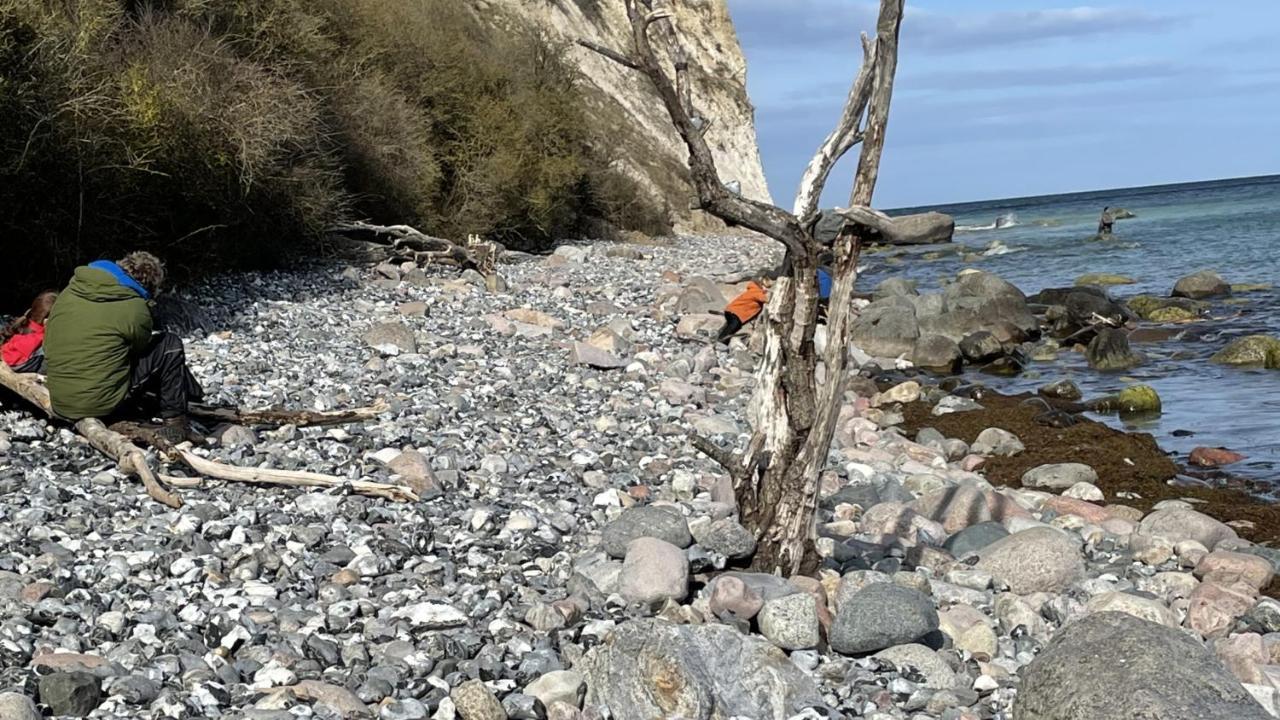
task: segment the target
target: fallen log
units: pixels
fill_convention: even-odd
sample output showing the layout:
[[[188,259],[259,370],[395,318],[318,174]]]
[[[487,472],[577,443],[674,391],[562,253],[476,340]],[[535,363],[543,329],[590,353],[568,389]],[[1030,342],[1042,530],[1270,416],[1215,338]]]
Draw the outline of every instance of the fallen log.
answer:
[[[389,405],[384,400],[380,400],[373,405],[361,408],[330,411],[288,410],[280,408],[254,409],[193,404],[189,408],[189,414],[200,419],[243,425],[255,425],[279,427],[287,424],[299,427],[339,424],[372,419],[389,409]]]
[[[450,265],[466,269],[475,269],[487,276],[491,274],[500,252],[500,245],[482,241],[476,236],[469,237],[466,244],[428,235],[408,225],[376,225],[361,221],[335,225],[328,230],[332,234],[388,247],[388,260],[409,261],[419,265],[430,263]]]

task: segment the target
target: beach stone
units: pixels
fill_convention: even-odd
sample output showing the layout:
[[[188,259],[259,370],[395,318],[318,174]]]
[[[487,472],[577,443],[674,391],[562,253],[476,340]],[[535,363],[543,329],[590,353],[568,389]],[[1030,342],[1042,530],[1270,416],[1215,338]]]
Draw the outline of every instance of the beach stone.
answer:
[[[1237,533],[1228,526],[1209,516],[1194,510],[1185,508],[1157,509],[1145,517],[1139,524],[1139,534],[1164,537],[1175,543],[1184,540],[1195,540],[1212,551],[1221,541],[1237,539]]]
[[[921,335],[914,308],[882,304],[893,297],[872,304],[863,310],[851,327],[850,336],[853,344],[869,355],[876,357],[894,358],[911,355],[915,348],[916,339]]]
[[[1203,580],[1209,580],[1226,584],[1241,582],[1259,590],[1265,588],[1272,582],[1275,572],[1271,562],[1263,558],[1243,553],[1218,550],[1206,555],[1196,564],[1194,574]]]
[[[653,537],[641,537],[629,543],[619,580],[619,592],[626,601],[647,604],[661,603],[667,600],[682,601],[688,595],[689,565],[685,553],[678,547],[667,542]]]
[[[959,343],[959,347],[966,360],[976,363],[989,361],[1004,353],[1004,348],[1001,342],[990,332],[983,330],[965,336]]]
[[[663,540],[679,548],[686,548],[694,543],[685,518],[678,509],[666,506],[651,505],[630,508],[624,511],[616,518],[605,526],[602,531],[602,541],[605,551],[611,556],[617,558],[625,557],[629,544],[634,540],[641,537],[649,537]]]
[[[1089,482],[1079,482],[1062,492],[1063,497],[1089,502],[1098,503],[1105,501],[1105,495],[1101,489]],[[1131,524],[1133,528],[1122,534],[1129,535],[1136,526],[1136,522],[1111,518],[1109,508],[1104,508],[1108,519]]]
[[[571,362],[575,364],[605,370],[617,369],[625,367],[629,364],[627,360],[592,345],[581,342],[574,342],[572,351]]]
[[[1084,577],[1085,571],[1078,544],[1066,534],[1053,528],[1039,527],[1024,530],[992,543],[979,553],[980,559],[976,567],[1005,582],[1013,593],[1024,594],[1036,592],[1060,592],[1072,583]]]
[[[1221,364],[1263,367],[1269,369],[1280,369],[1280,339],[1264,335],[1252,335],[1236,339],[1210,358],[1211,362]]]
[[[1011,593],[1001,593],[996,596],[994,610],[1001,632],[1005,634],[1011,634],[1020,627],[1033,637],[1042,641],[1047,641],[1052,633],[1051,629],[1039,612],[1019,596]]]
[[[363,339],[369,346],[383,352],[388,348],[392,348],[401,353],[415,353],[417,348],[416,339],[412,330],[401,321],[376,323],[364,334]]]
[[[705,341],[714,339],[725,324],[724,315],[718,314],[698,314],[682,315],[677,325],[675,332],[678,339],[691,340]]]
[[[957,558],[962,558],[972,553],[977,553],[988,546],[997,541],[1009,536],[1009,531],[1000,522],[982,522],[963,529],[949,537],[942,547]]]
[[[698,386],[672,378],[668,378],[659,385],[659,393],[668,404],[678,406],[689,404],[704,405],[706,401],[706,393],[704,389]]]
[[[898,384],[887,390],[872,397],[870,403],[873,408],[895,403],[911,403],[919,399],[921,390],[920,384],[914,380]]]
[[[1236,619],[1244,615],[1254,606],[1256,594],[1252,587],[1240,583],[1226,584],[1210,580],[1201,582],[1190,595],[1186,625],[1207,638],[1225,636],[1235,624]]]
[[[1197,447],[1192,450],[1189,457],[1189,462],[1193,465],[1211,468],[1232,464],[1244,460],[1247,456],[1222,448]]]
[[[859,654],[873,652],[897,645],[913,643],[938,628],[939,622],[936,610],[930,597],[918,591],[890,583],[872,583],[846,598],[840,598],[828,639],[832,649],[843,654]]]
[[[1198,300],[1206,298],[1230,295],[1231,287],[1222,277],[1212,270],[1205,270],[1183,277],[1177,281],[1170,296],[1194,299]]]
[[[1101,328],[1087,346],[1085,356],[1091,368],[1102,371],[1112,371],[1130,369],[1143,363],[1142,357],[1132,351],[1126,332],[1113,328]]]
[[[923,645],[917,644],[903,644],[886,649],[874,654],[875,658],[892,664],[901,671],[913,667],[924,679],[924,687],[939,690],[950,690],[957,687],[957,675],[947,662],[935,651]]]
[[[355,693],[344,687],[313,680],[302,680],[290,688],[294,695],[301,699],[327,708],[335,713],[340,717],[346,719],[364,718],[369,716],[368,708]]]
[[[555,702],[561,702],[576,707],[579,703],[579,695],[585,681],[581,673],[574,671],[553,671],[543,675],[527,686],[525,692],[541,701],[543,705],[549,707]]]
[[[99,679],[90,673],[79,671],[72,672],[58,672],[40,677],[38,684],[40,702],[48,706],[55,716],[86,717],[96,709],[103,699]]]
[[[1087,273],[1076,278],[1075,283],[1078,286],[1105,286],[1135,284],[1135,280],[1127,276],[1109,273]]]
[[[957,412],[965,412],[983,410],[984,407],[971,399],[957,396],[946,396],[939,400],[931,411],[931,415],[939,417],[945,415]]]
[[[32,700],[24,695],[13,692],[0,693],[0,718],[7,720],[41,720],[41,716]]]
[[[913,543],[923,538],[927,542],[940,542],[947,535],[941,525],[919,514],[909,506],[896,502],[882,502],[866,510],[861,519],[859,525],[862,532],[873,535],[895,535]]]
[[[463,720],[507,720],[507,713],[492,691],[480,680],[471,680],[461,684],[450,692],[449,699],[453,702],[457,715]]]
[[[1134,534],[1130,536],[1129,548],[1135,560],[1150,566],[1158,566],[1168,561],[1173,555],[1175,551],[1175,544],[1168,538],[1161,536],[1154,536],[1138,534]]]
[[[964,357],[957,342],[945,336],[936,334],[922,334],[916,341],[911,354],[911,360],[918,368],[944,373],[950,373],[958,370]]]
[[[443,494],[442,486],[431,468],[430,460],[418,451],[410,449],[402,452],[388,464],[388,469],[395,474],[423,500],[433,499]]]
[[[1086,609],[1089,613],[1116,612],[1126,613],[1138,618],[1170,627],[1178,627],[1179,623],[1175,613],[1159,601],[1124,592],[1104,592],[1090,598],[1086,604]]]
[[[1213,651],[1230,672],[1242,683],[1262,684],[1265,680],[1259,666],[1270,664],[1270,655],[1262,636],[1257,633],[1241,633],[1224,638],[1213,641]]]
[[[601,644],[587,652],[578,669],[584,674],[588,690],[585,702],[586,707],[604,707],[618,720],[675,717],[703,720],[738,717],[766,720],[784,720],[807,708],[824,704],[813,680],[770,643],[722,624],[678,625],[661,620],[635,620],[619,625]]]
[[[1021,683],[1014,709],[1014,720],[1133,720],[1139,718],[1170,720],[1259,720],[1270,717],[1211,653],[1195,640],[1179,630],[1148,622],[1123,613],[1106,612],[1090,615],[1063,628],[1044,649],[1021,673]]]
[[[1075,402],[1082,399],[1083,394],[1079,387],[1072,381],[1068,379],[1064,379],[1053,382],[1038,389],[1038,394],[1045,397]]]
[[[632,343],[610,327],[602,327],[593,332],[587,339],[587,344],[612,355],[621,357],[631,355],[633,350]]]
[[[971,447],[971,451],[976,454],[983,455],[1013,456],[1024,451],[1026,446],[1012,433],[999,428],[987,428],[980,433]]]
[[[1023,474],[1021,481],[1023,487],[1059,492],[1066,490],[1079,483],[1097,483],[1098,475],[1094,469],[1087,465],[1079,463],[1058,463],[1038,466],[1027,471]]]
[[[1106,508],[1081,500],[1064,495],[1046,498],[1041,505],[1041,512],[1052,511],[1059,515],[1074,515],[1084,519],[1092,524],[1099,525],[1107,520],[1110,516]]]
[[[761,594],[749,586],[739,577],[732,575],[720,575],[713,581],[710,588],[709,605],[713,614],[720,616],[725,613],[729,613],[741,619],[749,620],[755,617],[763,607],[764,599]]]
[[[754,536],[734,518],[724,518],[712,522],[709,526],[699,532],[697,539],[698,544],[707,549],[721,554],[730,559],[740,559],[749,557],[754,554],[756,547],[756,541]]]
[[[756,618],[762,634],[773,643],[784,650],[802,650],[816,647],[819,641],[820,624],[817,608],[817,599],[807,591],[766,601]]]
[[[913,501],[909,506],[924,517],[940,524],[948,536],[973,525],[1020,515],[1029,514],[1004,495],[979,488],[972,485],[964,484],[935,491]]]
[[[980,658],[990,659],[996,656],[998,649],[998,641],[989,619],[980,611],[972,606],[959,604],[939,612],[939,629],[951,638],[955,649],[966,651]]]

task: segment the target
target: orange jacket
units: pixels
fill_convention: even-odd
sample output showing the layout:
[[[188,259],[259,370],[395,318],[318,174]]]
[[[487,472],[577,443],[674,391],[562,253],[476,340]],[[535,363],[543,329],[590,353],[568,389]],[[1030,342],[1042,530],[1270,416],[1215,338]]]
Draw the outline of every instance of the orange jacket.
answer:
[[[749,282],[745,290],[735,298],[726,306],[725,311],[734,315],[744,324],[755,318],[762,310],[767,301],[766,291],[758,284],[754,282]]]

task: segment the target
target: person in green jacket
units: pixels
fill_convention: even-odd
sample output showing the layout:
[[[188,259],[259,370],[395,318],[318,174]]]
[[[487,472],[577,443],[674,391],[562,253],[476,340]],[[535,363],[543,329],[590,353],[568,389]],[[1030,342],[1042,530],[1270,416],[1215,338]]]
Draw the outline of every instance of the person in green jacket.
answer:
[[[47,321],[45,343],[47,384],[53,409],[58,416],[73,421],[86,418],[152,417],[158,413],[162,419],[161,436],[176,443],[189,435],[188,402],[201,400],[204,392],[187,367],[182,340],[172,332],[155,332],[150,303],[164,282],[164,267],[158,258],[146,252],[134,252],[117,262],[101,260],[76,269],[69,285],[56,301]]]

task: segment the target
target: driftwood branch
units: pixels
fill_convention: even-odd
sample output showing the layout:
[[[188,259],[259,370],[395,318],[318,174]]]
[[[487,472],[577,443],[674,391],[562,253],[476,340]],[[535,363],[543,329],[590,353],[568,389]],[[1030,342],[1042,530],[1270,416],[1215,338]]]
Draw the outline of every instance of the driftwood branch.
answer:
[[[189,406],[189,414],[205,420],[243,425],[256,425],[277,427],[288,424],[300,427],[340,424],[372,419],[386,411],[389,406],[382,400],[371,406],[346,410],[326,411],[290,410],[275,408],[254,410],[245,408],[223,407],[195,404]]]
[[[691,444],[699,451],[715,462],[731,474],[735,476],[743,471],[740,458],[735,454],[716,445],[708,439],[693,432],[689,438]]]
[[[578,39],[577,44],[619,64],[630,69],[639,70],[640,66],[637,62],[622,53],[594,42],[583,39]]]
[[[480,270],[485,273],[490,273],[499,253],[496,244],[480,242],[478,238],[470,238],[466,244],[428,235],[408,225],[378,225],[358,221],[333,226],[328,230],[331,234],[386,246],[391,259],[413,262],[418,265],[432,263]]]

